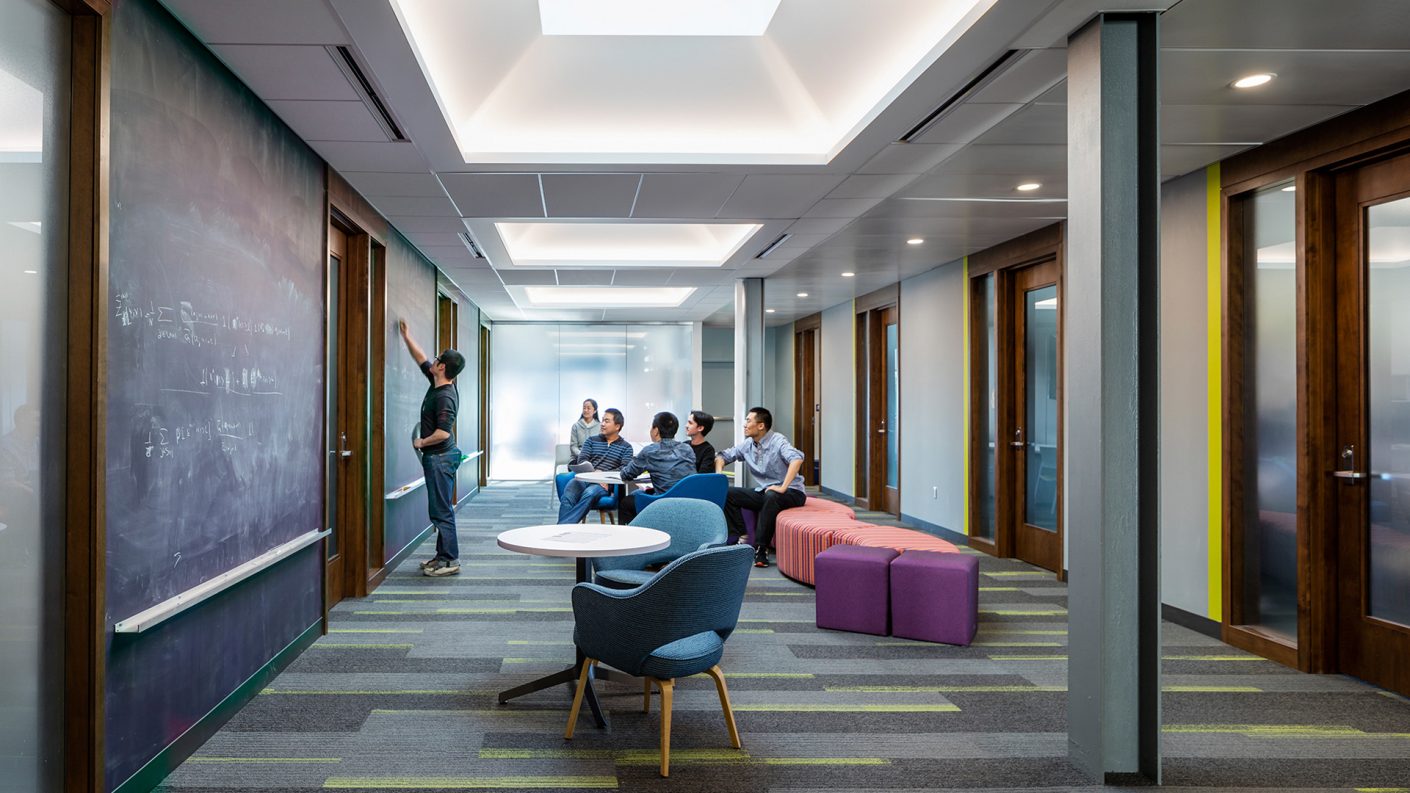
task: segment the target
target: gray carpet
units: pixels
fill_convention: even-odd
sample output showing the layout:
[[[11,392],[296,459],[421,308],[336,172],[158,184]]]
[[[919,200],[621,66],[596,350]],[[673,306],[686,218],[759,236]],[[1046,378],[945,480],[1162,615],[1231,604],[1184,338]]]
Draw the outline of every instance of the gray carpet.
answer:
[[[724,661],[744,748],[731,750],[712,683],[704,677],[677,683],[671,779],[657,776],[658,708],[644,715],[636,682],[599,684],[612,728],[599,731],[584,717],[572,742],[561,739],[570,697],[564,686],[497,706],[496,692],[566,666],[572,660],[571,561],[525,556],[498,549],[493,538],[502,529],[551,521],[554,513],[545,483],[504,483],[491,486],[460,510],[463,573],[442,580],[422,577],[413,560],[402,565],[373,596],[337,605],[330,630],[163,784],[165,793],[228,791],[582,789],[828,793],[925,789],[1007,791],[1097,789],[1066,760],[1066,587],[1035,567],[981,555],[981,627],[975,646],[962,648],[816,629],[812,591],[770,569],[753,571],[739,630],[729,641]],[[1167,622],[1164,669],[1165,775],[1171,788],[1289,790],[1410,790],[1410,702],[1343,677],[1302,675]]]

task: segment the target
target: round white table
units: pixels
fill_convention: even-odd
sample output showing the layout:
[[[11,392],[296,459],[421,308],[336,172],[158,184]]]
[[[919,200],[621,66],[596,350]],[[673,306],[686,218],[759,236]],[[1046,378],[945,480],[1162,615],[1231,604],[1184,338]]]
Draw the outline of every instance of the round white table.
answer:
[[[619,471],[589,471],[576,474],[575,478],[581,481],[603,485],[610,488],[614,486],[626,485],[628,494],[636,488],[651,482],[649,472],[644,472],[635,479],[629,482],[624,481]]]
[[[671,536],[659,530],[630,526],[577,524],[547,524],[507,530],[498,535],[497,542],[500,547],[516,552],[543,556],[576,558],[576,582],[587,582],[591,577],[588,562],[590,558],[631,555],[663,549],[671,544]],[[574,666],[502,692],[498,696],[499,703],[560,684],[576,683],[584,657],[578,650]],[[584,696],[599,728],[608,724],[592,688],[594,675],[606,680],[610,674],[605,670],[597,670],[589,674]]]

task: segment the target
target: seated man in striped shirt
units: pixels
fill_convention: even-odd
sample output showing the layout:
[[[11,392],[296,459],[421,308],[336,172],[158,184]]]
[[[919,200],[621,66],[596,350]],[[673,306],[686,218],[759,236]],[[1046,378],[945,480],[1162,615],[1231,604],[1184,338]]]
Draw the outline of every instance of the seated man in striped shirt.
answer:
[[[633,459],[633,449],[630,443],[621,438],[620,434],[624,421],[622,413],[617,408],[608,408],[601,416],[601,434],[587,439],[572,462],[576,464],[584,462],[591,463],[595,471],[606,471],[619,470]],[[560,502],[559,523],[563,522],[574,510],[580,500],[587,498],[597,499],[608,494],[608,488],[603,485],[584,482],[575,478],[565,488]]]

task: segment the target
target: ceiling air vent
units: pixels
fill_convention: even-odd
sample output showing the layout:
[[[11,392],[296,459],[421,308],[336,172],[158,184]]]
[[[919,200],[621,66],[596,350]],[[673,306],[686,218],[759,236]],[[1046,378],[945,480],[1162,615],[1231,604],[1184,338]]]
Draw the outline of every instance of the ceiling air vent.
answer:
[[[789,233],[783,233],[755,256],[756,259],[763,259],[769,255],[793,235]]]
[[[365,72],[358,64],[350,49],[344,46],[327,46],[327,50],[364,102],[390,141],[407,141],[406,137],[375,88],[367,77]]]
[[[1008,50],[959,90],[948,98],[927,115],[898,141],[908,143],[921,137],[954,108],[994,80],[1018,60],[1016,56],[1025,51]]]
[[[462,232],[457,235],[475,259],[484,259],[486,258],[478,245],[468,232]]]

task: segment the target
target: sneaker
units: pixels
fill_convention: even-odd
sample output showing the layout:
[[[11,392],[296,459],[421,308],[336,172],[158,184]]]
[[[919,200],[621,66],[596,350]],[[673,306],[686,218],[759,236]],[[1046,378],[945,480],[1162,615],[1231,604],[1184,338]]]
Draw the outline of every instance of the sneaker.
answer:
[[[770,566],[770,563],[768,559],[767,551],[761,548],[761,549],[756,550],[754,562],[754,566],[758,568],[766,568]]]
[[[421,561],[419,564],[420,569],[424,570],[435,562],[437,561],[438,557],[434,557]]]
[[[430,564],[424,567],[422,571],[424,575],[434,577],[454,575],[460,573],[460,566],[458,561],[433,560]]]

